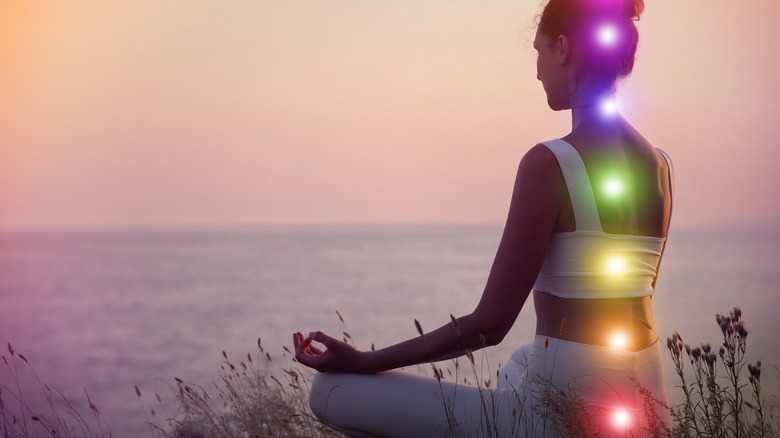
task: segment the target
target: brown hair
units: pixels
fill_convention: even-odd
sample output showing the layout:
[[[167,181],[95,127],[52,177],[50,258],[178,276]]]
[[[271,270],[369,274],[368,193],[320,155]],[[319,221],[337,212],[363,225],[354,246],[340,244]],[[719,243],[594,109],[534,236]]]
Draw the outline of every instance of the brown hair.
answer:
[[[638,21],[644,9],[644,0],[549,0],[538,20],[539,31],[552,38],[564,35],[570,38],[579,49],[589,69],[604,76],[607,80],[612,81],[629,75],[633,68],[639,37],[634,21]],[[595,44],[598,25],[606,21],[610,22],[620,35],[614,47],[608,50]]]

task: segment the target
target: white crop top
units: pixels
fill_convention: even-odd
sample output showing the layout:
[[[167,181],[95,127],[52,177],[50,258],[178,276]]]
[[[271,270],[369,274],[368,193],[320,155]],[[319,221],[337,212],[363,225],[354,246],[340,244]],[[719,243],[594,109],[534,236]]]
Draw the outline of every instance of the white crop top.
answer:
[[[574,213],[576,226],[575,231],[553,234],[546,256],[533,289],[563,298],[590,299],[644,297],[652,296],[658,268],[665,242],[665,238],[647,236],[610,234],[603,231],[592,187],[582,159],[576,149],[564,140],[556,139],[543,144],[553,152],[558,161],[564,177]],[[668,156],[659,150],[669,166],[671,180],[671,162]]]

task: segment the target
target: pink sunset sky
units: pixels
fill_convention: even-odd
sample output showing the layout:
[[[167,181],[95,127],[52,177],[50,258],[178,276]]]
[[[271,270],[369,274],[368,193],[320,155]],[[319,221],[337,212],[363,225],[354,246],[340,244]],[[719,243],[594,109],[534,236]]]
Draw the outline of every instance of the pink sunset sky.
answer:
[[[567,134],[570,113],[549,111],[535,68],[533,17],[541,11],[538,1],[364,0],[308,1],[288,0],[244,1],[123,0],[58,2],[28,0],[0,2],[0,228],[85,228],[178,225],[281,223],[499,223],[504,221],[517,165],[524,152],[536,143]],[[635,73],[621,86],[619,100],[623,113],[649,140],[671,154],[677,170],[675,226],[775,223],[780,217],[776,105],[780,96],[780,4],[775,0],[649,0],[639,26],[641,38]]]

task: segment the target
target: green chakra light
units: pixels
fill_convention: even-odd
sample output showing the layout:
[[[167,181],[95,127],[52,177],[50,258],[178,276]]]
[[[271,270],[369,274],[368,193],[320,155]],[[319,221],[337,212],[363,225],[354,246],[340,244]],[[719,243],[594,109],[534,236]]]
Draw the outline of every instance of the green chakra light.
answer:
[[[605,194],[609,197],[613,198],[621,196],[625,191],[625,185],[622,179],[618,177],[614,176],[606,179],[603,185],[603,190]]]

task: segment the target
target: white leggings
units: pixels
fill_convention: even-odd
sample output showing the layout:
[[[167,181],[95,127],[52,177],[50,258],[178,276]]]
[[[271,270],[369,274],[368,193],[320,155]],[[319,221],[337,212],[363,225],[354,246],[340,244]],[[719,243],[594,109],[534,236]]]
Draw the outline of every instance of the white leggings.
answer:
[[[362,437],[506,436],[539,437],[565,435],[564,426],[556,419],[554,411],[545,408],[543,401],[557,397],[559,407],[572,408],[559,398],[562,390],[574,390],[588,405],[588,411],[603,434],[625,436],[628,428],[647,427],[643,407],[644,400],[630,376],[649,391],[656,400],[667,402],[663,383],[661,348],[658,342],[640,352],[630,352],[617,349],[570,342],[536,335],[533,344],[526,344],[514,352],[506,365],[500,370],[497,388],[483,388],[396,371],[372,375],[319,373],[315,376],[309,400],[312,411],[322,422],[351,436]],[[659,411],[661,422],[669,423],[668,415]],[[461,360],[460,372],[470,367],[467,361]]]

